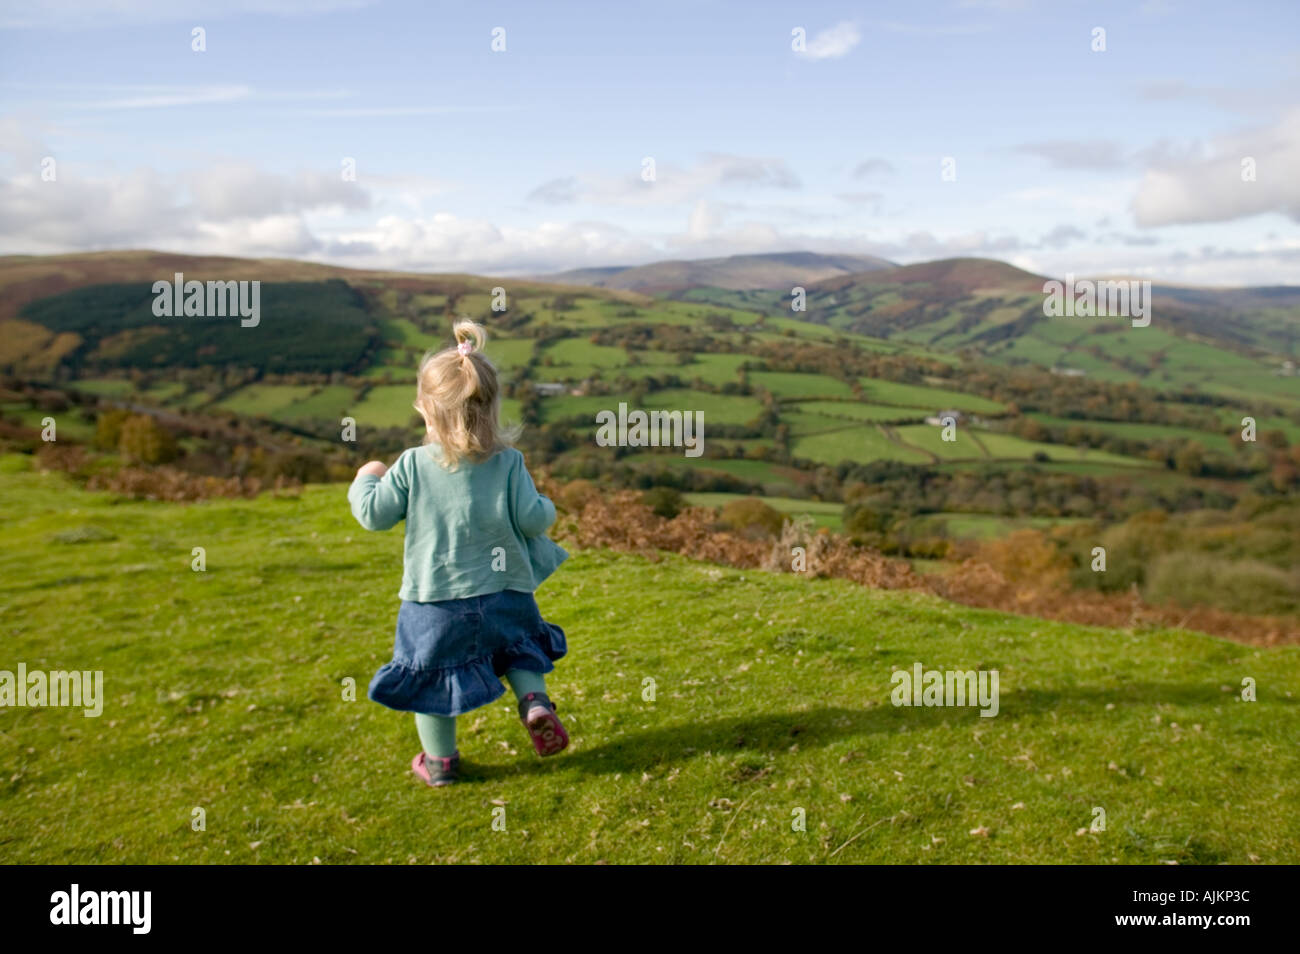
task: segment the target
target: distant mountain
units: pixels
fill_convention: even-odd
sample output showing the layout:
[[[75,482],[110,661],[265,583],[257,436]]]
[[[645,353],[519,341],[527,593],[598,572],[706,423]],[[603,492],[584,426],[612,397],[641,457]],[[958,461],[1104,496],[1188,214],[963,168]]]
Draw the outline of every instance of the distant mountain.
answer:
[[[993,259],[958,258],[833,277],[807,286],[805,310],[790,316],[819,324],[932,349],[971,352],[1002,363],[1039,365],[1107,378],[1135,376],[1167,388],[1204,384],[1208,377],[1219,379],[1218,390],[1238,396],[1260,389],[1300,395],[1300,378],[1276,379],[1276,374],[1291,374],[1284,362],[1300,363],[1300,287],[1287,286],[1223,289],[1152,284],[1149,325],[1135,328],[1126,317],[1047,317],[1043,307],[1045,278]],[[753,302],[749,307],[790,312],[790,294],[773,292],[765,302]]]
[[[539,276],[539,280],[635,291],[648,294],[670,295],[700,288],[718,288],[737,291],[762,289],[787,290],[795,285],[804,285],[840,276],[894,268],[894,263],[870,256],[826,255],[809,251],[731,256],[723,258],[665,261],[638,266],[579,269],[546,276]]]
[[[561,327],[579,297],[612,320],[655,314],[656,303],[647,293],[700,306],[696,315],[715,307],[801,321],[889,340],[894,348],[965,354],[1007,365],[1032,365],[1107,380],[1136,380],[1164,390],[1196,389],[1243,401],[1268,398],[1300,403],[1300,287],[1204,288],[1154,283],[1150,325],[1137,328],[1125,317],[1048,317],[1044,311],[1043,277],[989,258],[958,258],[900,266],[876,259],[799,252],[580,270],[536,280],[508,279],[513,317],[496,316],[486,303],[502,279],[460,274],[426,274],[350,269],[301,261],[191,256],[141,250],[50,256],[0,256],[0,370],[25,368],[44,373],[61,364],[123,365],[126,351],[149,359],[125,364],[154,368],[177,362],[184,343],[175,335],[155,334],[164,325],[135,314],[128,329],[122,317],[148,299],[150,283],[183,272],[186,279],[257,280],[267,283],[267,309],[298,302],[294,323],[328,309],[342,329],[358,323],[391,351],[394,318],[405,319],[420,334],[443,335],[449,318],[464,313],[486,318],[506,332],[538,315]],[[318,345],[327,350],[344,340],[321,343],[319,335],[291,333],[273,358],[283,363]],[[285,283],[326,283],[340,279],[360,294],[363,302],[328,289],[286,289]],[[350,345],[349,360],[334,360],[334,368],[360,367],[374,348]],[[256,337],[234,334],[227,345],[269,344],[266,328]],[[803,311],[792,311],[791,288],[798,284],[806,289]],[[105,337],[95,326],[94,315],[118,331]]]
[[[939,290],[948,295],[967,294],[983,289],[1030,292],[1040,294],[1046,278],[997,260],[974,258],[954,258],[902,266],[866,270],[864,274],[854,274],[823,280],[817,283],[817,289],[822,291],[858,285],[896,285],[909,286],[923,284]]]

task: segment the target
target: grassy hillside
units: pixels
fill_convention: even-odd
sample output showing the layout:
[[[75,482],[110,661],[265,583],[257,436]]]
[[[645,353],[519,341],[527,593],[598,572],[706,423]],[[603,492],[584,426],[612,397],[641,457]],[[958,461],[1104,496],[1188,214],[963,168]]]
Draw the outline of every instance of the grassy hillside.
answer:
[[[578,269],[545,277],[549,281],[629,290],[650,294],[665,294],[676,297],[697,288],[714,288],[738,292],[759,289],[781,289],[787,291],[794,285],[806,284],[838,276],[894,267],[892,262],[870,256],[830,255],[807,252],[789,252],[732,256],[721,258],[658,262],[634,267]]]
[[[975,610],[908,593],[867,591],[850,584],[595,552],[577,553],[538,594],[544,613],[567,630],[571,648],[550,683],[575,740],[571,752],[544,762],[534,757],[506,699],[461,720],[464,784],[432,792],[405,773],[418,744],[410,719],[364,700],[367,679],[389,657],[400,567],[401,533],[365,534],[349,517],[341,487],[309,487],[301,496],[179,505],[127,502],[74,490],[61,476],[26,473],[24,458],[0,458],[0,611],[4,667],[103,669],[107,702],[98,720],[68,709],[5,709],[0,734],[0,862],[228,863],[389,862],[844,862],[1295,863],[1300,861],[1299,649],[1261,650],[1179,631],[1106,631]],[[934,669],[999,669],[1001,713],[986,719],[973,710],[891,706],[890,669],[919,663]],[[1242,678],[1256,679],[1259,702],[1238,702]],[[190,570],[192,547],[206,548],[207,572]],[[342,701],[343,680],[356,679],[360,701]],[[1097,807],[1106,810],[1107,830],[1087,833]],[[206,810],[206,831],[190,830],[194,808]],[[506,831],[493,831],[493,811],[505,807]],[[806,812],[807,832],[790,830],[797,810]]]
[[[1263,397],[1300,407],[1300,378],[1282,373],[1284,361],[1300,358],[1300,289],[1292,287],[1222,290],[1154,286],[1150,326],[1135,328],[1124,318],[1047,318],[1043,312],[1043,286],[1046,279],[994,260],[951,259],[824,279],[808,288],[806,319],[816,323],[929,348],[970,352],[1006,365],[1064,369],[1103,381],[1137,380],[1151,388],[1169,391],[1189,388],[1247,402]],[[767,301],[767,308],[789,308],[788,292]]]

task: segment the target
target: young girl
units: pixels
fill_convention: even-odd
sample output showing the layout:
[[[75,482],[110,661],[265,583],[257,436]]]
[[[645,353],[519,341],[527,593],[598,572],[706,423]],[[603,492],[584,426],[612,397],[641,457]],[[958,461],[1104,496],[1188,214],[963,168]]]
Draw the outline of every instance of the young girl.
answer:
[[[569,555],[544,535],[557,516],[552,502],[537,491],[523,460],[499,425],[499,391],[496,370],[481,352],[486,339],[482,326],[463,319],[453,325],[457,346],[425,357],[419,369],[415,407],[426,423],[425,445],[403,451],[390,470],[376,460],[361,467],[348,492],[352,513],[366,530],[386,530],[405,518],[404,570],[393,660],[378,670],[369,687],[369,698],[396,710],[413,711],[422,749],[412,762],[412,771],[428,785],[439,786],[457,782],[459,759],[455,738],[456,716],[492,702],[504,693],[503,675],[518,699],[518,712],[539,755],[548,756],[563,750],[570,740],[547,694],[543,677],[568,650],[562,628],[543,621],[532,593]]]

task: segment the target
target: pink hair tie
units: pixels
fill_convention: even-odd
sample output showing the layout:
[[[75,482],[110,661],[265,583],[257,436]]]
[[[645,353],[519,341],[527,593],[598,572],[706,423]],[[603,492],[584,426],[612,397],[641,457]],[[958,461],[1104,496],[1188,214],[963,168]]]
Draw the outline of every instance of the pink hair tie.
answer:
[[[468,356],[473,350],[473,343],[467,340],[460,342],[457,346],[457,351],[460,356]]]

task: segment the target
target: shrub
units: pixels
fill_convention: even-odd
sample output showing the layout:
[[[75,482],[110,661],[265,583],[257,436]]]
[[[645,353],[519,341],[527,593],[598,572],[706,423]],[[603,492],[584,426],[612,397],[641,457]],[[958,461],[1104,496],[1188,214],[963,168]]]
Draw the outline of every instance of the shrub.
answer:
[[[686,501],[682,493],[674,487],[654,487],[642,495],[642,501],[658,516],[668,519],[676,517],[686,505]]]
[[[1288,571],[1254,560],[1225,561],[1210,554],[1181,551],[1162,555],[1152,567],[1142,594],[1152,604],[1175,604],[1182,607],[1215,606],[1241,613],[1284,615],[1300,613],[1300,572]]]
[[[117,451],[123,423],[130,417],[129,412],[119,409],[111,409],[99,414],[96,423],[96,431],[93,443],[99,449],[109,451]]]
[[[729,502],[722,509],[720,516],[721,522],[728,527],[744,533],[775,537],[779,534],[786,520],[785,516],[758,498],[750,497]]]
[[[309,451],[288,451],[275,454],[265,464],[266,475],[270,477],[281,477],[304,483],[323,483],[328,481],[330,476],[326,461],[319,454]]]
[[[1065,581],[1070,568],[1070,562],[1045,535],[1035,529],[1018,530],[1004,538],[986,542],[980,547],[978,558],[1011,582],[1039,588],[1058,587]]]
[[[178,454],[178,448],[171,433],[158,424],[154,418],[148,415],[131,415],[121,425],[118,446],[119,451],[128,459],[148,464],[165,463],[174,459]]]
[[[599,496],[599,490],[591,481],[584,479],[576,479],[565,484],[558,493],[556,501],[564,511],[575,513],[580,513],[589,501]]]

